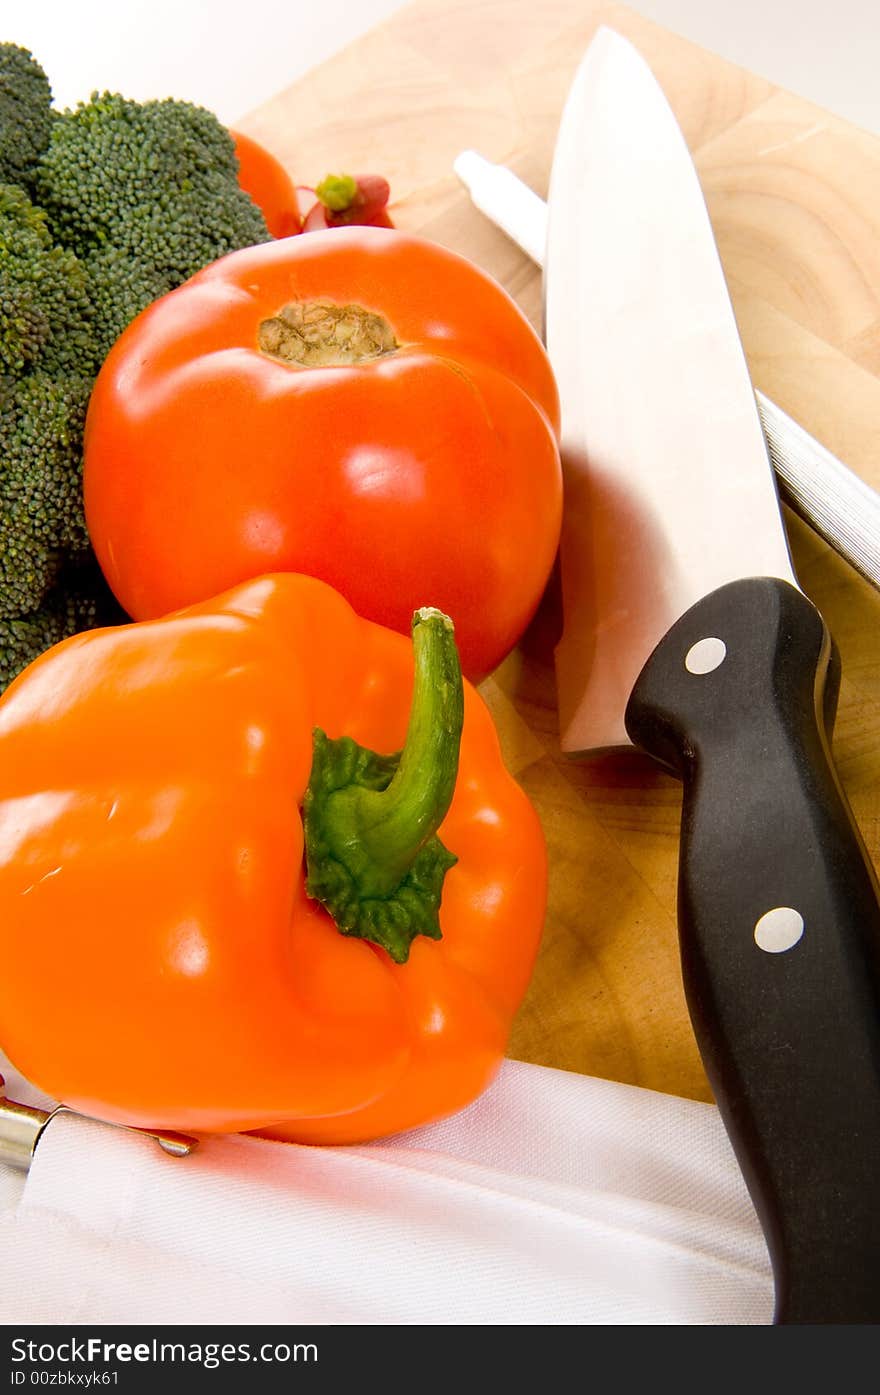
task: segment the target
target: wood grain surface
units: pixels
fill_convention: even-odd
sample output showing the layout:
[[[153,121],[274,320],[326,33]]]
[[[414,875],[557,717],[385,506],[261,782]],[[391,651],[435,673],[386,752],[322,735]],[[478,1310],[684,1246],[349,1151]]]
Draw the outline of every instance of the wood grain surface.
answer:
[[[465,147],[508,165],[545,197],[557,125],[573,71],[598,24],[607,24],[629,37],[647,58],[680,120],[701,178],[755,384],[874,487],[880,489],[880,140],[616,5],[567,0],[419,0],[235,124],[274,150],[299,183],[314,183],[329,171],[382,172],[391,182],[395,224],[462,252],[501,282],[540,329],[541,275],[522,253],[473,208],[452,171],[454,157]],[[539,962],[509,1045],[513,1057],[700,1099],[712,1098],[691,1032],[680,977],[675,911],[680,797],[679,785],[636,753],[574,764],[559,751],[552,656],[558,613],[552,590],[522,645],[481,689],[495,714],[509,765],[533,799],[544,823],[551,865],[548,917]],[[834,744],[839,772],[875,865],[880,861],[880,597],[807,527],[786,512],[793,557],[804,588],[821,609],[841,650],[844,677]]]

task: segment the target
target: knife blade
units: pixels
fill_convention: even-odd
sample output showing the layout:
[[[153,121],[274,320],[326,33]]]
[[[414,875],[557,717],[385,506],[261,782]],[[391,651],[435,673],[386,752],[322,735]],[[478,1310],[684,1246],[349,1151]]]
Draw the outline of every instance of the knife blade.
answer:
[[[775,1276],[777,1323],[852,1323],[880,1321],[880,936],[879,886],[833,764],[831,741],[840,666],[828,630],[795,578],[757,404],[699,180],[673,112],[646,62],[622,35],[601,28],[581,62],[563,111],[552,168],[545,276],[546,341],[560,388],[566,512],[560,556],[564,627],[556,656],[563,744],[572,755],[633,744],[682,778],[683,796],[677,909],[683,982],[694,1031],[712,1088],[765,1233]]]
[[[764,393],[757,389],[755,396],[782,500],[874,588],[880,590],[880,495]],[[477,207],[540,266],[544,265],[547,233],[547,204],[508,167],[491,162],[475,150],[461,150],[452,166]]]

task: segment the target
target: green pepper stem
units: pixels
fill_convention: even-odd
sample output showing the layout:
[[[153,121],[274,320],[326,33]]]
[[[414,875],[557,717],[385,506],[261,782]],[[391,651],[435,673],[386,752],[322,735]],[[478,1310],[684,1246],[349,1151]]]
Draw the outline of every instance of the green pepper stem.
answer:
[[[434,834],[448,811],[456,783],[463,716],[463,686],[452,621],[438,609],[424,607],[413,617],[414,684],[407,734],[396,773],[385,790],[352,789],[353,832],[363,858],[359,878],[361,895],[387,897],[397,888],[427,840]]]
[[[406,962],[414,938],[440,939],[439,911],[445,875],[457,860],[435,833],[450,807],[457,777],[464,708],[463,685],[452,621],[440,611],[426,606],[413,616],[414,681],[408,728],[403,751],[385,755],[368,750],[346,735],[331,740],[319,727],[314,732],[312,772],[303,803],[308,894],[324,906],[342,933],[379,944],[398,963]]]

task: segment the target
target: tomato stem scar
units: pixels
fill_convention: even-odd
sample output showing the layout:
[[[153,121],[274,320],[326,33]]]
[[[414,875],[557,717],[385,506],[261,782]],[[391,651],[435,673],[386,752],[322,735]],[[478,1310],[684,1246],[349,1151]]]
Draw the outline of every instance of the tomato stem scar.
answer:
[[[275,315],[260,322],[258,334],[258,347],[266,355],[291,365],[306,367],[336,366],[364,362],[394,352],[399,346],[392,327],[384,317],[357,304],[339,304],[330,300],[313,299],[290,302]]]

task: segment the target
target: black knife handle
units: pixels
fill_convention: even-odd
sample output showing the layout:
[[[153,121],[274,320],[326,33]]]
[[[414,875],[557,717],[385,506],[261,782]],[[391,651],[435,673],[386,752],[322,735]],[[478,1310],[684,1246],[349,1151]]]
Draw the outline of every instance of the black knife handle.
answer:
[[[880,906],[877,880],[834,768],[830,748],[837,684],[830,636],[818,611],[796,587],[775,578],[755,578],[727,584],[692,607],[665,636],[643,668],[627,707],[626,726],[633,743],[677,772],[684,784],[678,902],[682,974],[690,1015],[709,1080],[764,1231],[774,1271],[777,1323],[880,1323]]]

